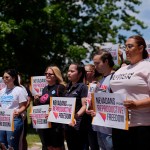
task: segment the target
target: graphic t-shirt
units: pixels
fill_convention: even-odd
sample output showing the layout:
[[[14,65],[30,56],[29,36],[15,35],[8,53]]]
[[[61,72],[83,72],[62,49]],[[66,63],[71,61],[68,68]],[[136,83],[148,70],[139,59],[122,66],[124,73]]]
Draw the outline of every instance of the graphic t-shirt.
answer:
[[[130,100],[134,100],[136,101],[148,98],[150,97],[150,62],[144,60],[132,65],[130,65],[122,67],[118,70],[116,71],[111,80],[110,84],[111,88],[114,93],[122,93],[127,95],[127,99]],[[135,109],[130,110],[130,126],[145,126],[150,125],[150,107],[145,108]]]
[[[17,109],[19,108],[19,104],[23,102],[26,102],[27,100],[27,94],[25,94],[25,92],[23,88],[18,86],[16,86],[12,89],[3,88],[0,92],[0,105],[2,108],[9,109]]]

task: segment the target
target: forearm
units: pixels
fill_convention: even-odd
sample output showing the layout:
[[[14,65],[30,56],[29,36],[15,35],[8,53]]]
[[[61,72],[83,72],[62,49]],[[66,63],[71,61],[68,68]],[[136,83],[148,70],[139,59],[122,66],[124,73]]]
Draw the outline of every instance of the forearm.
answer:
[[[86,109],[86,106],[84,104],[76,114],[79,116],[81,116],[85,113]]]
[[[24,103],[21,103],[18,110],[19,114],[20,114],[25,111],[27,107],[25,106],[27,106],[27,102],[22,102]]]
[[[137,100],[128,100],[124,101],[124,106],[128,108],[129,109],[138,109],[143,108],[150,107],[150,98],[145,98],[147,99]]]
[[[150,98],[146,98],[148,99],[138,100],[136,102],[137,108],[141,108],[150,107]]]

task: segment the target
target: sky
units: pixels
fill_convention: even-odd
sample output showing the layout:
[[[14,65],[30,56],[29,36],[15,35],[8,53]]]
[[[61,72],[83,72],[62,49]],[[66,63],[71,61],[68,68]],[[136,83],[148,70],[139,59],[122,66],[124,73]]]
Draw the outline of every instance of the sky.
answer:
[[[148,26],[147,29],[143,29],[139,28],[139,30],[143,36],[143,37],[146,41],[150,41],[150,0],[141,0],[142,2],[143,3],[139,6],[137,6],[137,10],[141,11],[140,12],[140,13],[136,15],[137,19],[138,19],[144,22],[146,26],[147,25]],[[132,32],[131,35],[129,34],[126,36],[128,37],[132,35]]]

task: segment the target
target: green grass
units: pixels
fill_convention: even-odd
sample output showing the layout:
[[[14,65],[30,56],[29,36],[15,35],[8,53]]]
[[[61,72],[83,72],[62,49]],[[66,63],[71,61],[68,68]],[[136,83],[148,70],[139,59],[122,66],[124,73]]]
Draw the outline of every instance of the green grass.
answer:
[[[30,117],[29,118],[30,106],[27,111],[28,124],[27,135],[26,139],[27,138],[28,147],[32,147],[34,144],[35,143],[41,142],[40,141],[40,140],[39,136],[36,131],[37,130],[33,128]]]

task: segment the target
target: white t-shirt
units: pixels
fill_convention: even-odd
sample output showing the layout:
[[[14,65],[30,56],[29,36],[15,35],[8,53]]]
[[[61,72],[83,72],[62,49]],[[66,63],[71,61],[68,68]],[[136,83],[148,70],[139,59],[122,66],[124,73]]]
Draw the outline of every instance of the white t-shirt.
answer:
[[[26,102],[27,100],[27,94],[26,94],[24,89],[22,87],[16,86],[14,88],[9,90],[10,89],[4,88],[0,91],[0,105],[2,108],[9,109],[17,109],[19,108],[19,104],[23,102]]]
[[[143,60],[133,65],[130,65],[122,67],[118,70],[115,73],[112,78],[110,82],[110,86],[113,92],[116,93],[122,93],[127,95],[127,99],[130,100],[134,100],[136,101],[148,98],[150,97],[150,62],[145,60]],[[130,114],[130,126],[146,126],[150,125],[150,107],[146,107],[148,108],[144,108],[129,110]]]

